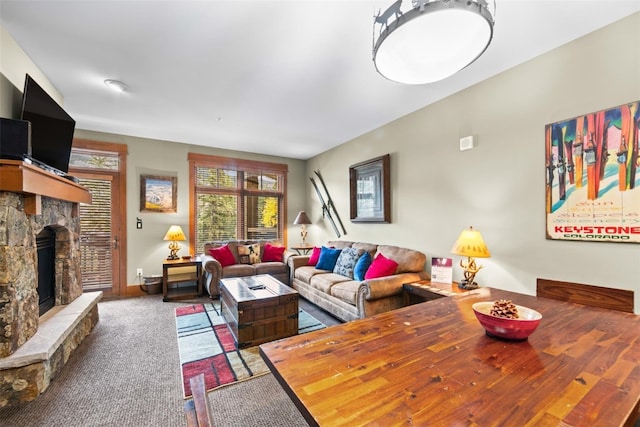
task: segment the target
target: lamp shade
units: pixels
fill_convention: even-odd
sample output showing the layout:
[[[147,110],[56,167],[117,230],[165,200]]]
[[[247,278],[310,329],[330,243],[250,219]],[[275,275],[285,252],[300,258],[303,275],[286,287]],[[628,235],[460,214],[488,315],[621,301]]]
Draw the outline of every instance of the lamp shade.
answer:
[[[311,222],[305,211],[300,211],[297,216],[293,223],[293,224],[298,225],[302,225],[311,224]]]
[[[168,241],[186,241],[187,239],[181,227],[177,225],[171,225],[165,236],[163,240]]]
[[[480,232],[471,227],[467,230],[463,230],[451,250],[452,253],[458,255],[475,258],[487,258],[491,256]]]
[[[453,75],[473,62],[484,53],[492,39],[494,22],[486,0],[423,0],[412,3],[416,6],[408,12],[402,13],[398,10],[401,2],[396,1],[386,12],[375,17],[375,23],[379,23],[382,27],[373,51],[373,60],[377,71],[389,80],[407,84],[423,84],[438,81]],[[392,14],[396,17],[395,21],[389,23]]]

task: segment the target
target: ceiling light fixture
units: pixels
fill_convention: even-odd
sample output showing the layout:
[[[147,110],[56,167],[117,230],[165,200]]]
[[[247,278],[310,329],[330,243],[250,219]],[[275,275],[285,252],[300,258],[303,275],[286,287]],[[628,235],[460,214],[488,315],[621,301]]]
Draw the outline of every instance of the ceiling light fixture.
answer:
[[[484,53],[492,40],[495,9],[495,0],[492,14],[486,0],[412,0],[412,9],[404,14],[400,9],[402,0],[397,0],[385,12],[377,14],[374,18],[374,38],[373,59],[376,70],[384,77],[395,82],[410,84],[422,84],[436,82],[452,75],[471,64]],[[380,24],[379,37],[375,42],[375,27]],[[395,16],[394,22],[387,22]]]
[[[118,80],[110,79],[106,79],[105,81],[104,79],[104,84],[111,89],[117,92],[125,92],[128,88],[126,84]]]

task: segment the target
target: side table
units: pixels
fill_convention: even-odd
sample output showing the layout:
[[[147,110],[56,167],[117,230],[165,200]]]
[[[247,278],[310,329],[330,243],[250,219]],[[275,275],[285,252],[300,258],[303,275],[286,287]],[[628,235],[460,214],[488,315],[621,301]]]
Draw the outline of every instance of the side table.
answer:
[[[299,255],[305,255],[309,253],[313,248],[313,246],[311,245],[300,245],[296,246],[291,246],[291,249],[295,250]]]
[[[193,257],[191,258],[183,258],[175,260],[164,260],[163,265],[163,279],[162,283],[163,289],[163,302],[176,300],[187,299],[198,297],[203,295],[203,285],[202,262],[199,257]],[[176,268],[183,268],[185,267],[194,267],[195,271],[183,272],[169,275],[169,270]],[[187,282],[196,282],[193,286],[178,287],[170,290],[168,285],[175,284],[186,283]]]
[[[403,284],[403,296],[404,306],[406,306],[454,295],[463,293],[468,291],[459,288],[457,283],[455,281],[451,284],[432,282],[429,279],[416,282]]]

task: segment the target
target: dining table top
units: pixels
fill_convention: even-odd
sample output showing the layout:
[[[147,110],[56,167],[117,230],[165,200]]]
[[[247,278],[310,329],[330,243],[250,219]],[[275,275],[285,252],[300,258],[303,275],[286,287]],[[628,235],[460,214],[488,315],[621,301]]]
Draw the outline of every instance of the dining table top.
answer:
[[[378,426],[412,425],[419,426],[632,426],[640,413],[640,316],[632,314],[489,288],[413,305],[366,318],[260,345],[260,354],[278,380],[310,425],[331,426],[373,425]],[[541,324],[527,340],[509,341],[487,336],[471,308],[474,302],[506,299],[542,313]]]

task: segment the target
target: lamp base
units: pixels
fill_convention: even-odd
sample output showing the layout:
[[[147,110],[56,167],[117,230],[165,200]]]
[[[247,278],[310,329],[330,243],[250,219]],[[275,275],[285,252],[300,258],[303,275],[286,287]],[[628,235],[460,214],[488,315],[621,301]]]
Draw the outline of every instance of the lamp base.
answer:
[[[177,254],[177,250],[173,250],[173,248],[170,252],[170,255],[165,259],[170,260],[176,260],[180,258]]]
[[[477,289],[479,287],[477,283],[475,282],[469,282],[465,280],[463,280],[457,284],[460,289],[469,290]]]

